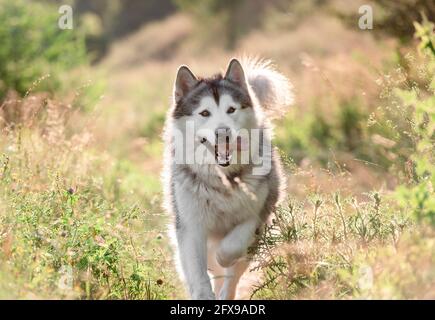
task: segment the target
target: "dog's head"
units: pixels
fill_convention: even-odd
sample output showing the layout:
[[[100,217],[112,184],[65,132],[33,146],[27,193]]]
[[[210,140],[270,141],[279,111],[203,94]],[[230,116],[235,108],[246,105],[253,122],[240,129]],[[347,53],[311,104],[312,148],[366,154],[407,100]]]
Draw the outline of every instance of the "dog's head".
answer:
[[[193,152],[199,147],[207,148],[208,152],[214,155],[214,162],[223,167],[229,166],[234,155],[244,149],[246,136],[242,136],[241,131],[245,132],[257,127],[258,123],[253,102],[243,68],[238,60],[232,59],[224,76],[218,75],[208,78],[197,78],[187,66],[182,66],[178,69],[174,87],[174,106],[172,111],[175,127],[182,132],[184,136],[189,132],[189,126],[193,136],[192,147]]]

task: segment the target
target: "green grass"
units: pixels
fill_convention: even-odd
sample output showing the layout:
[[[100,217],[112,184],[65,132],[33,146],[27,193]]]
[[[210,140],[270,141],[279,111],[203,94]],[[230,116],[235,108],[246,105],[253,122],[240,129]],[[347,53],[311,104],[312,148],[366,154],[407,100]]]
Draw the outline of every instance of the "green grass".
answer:
[[[435,57],[429,44],[421,49],[420,62],[411,65],[426,76],[417,83],[412,81],[411,70],[405,75],[406,83],[399,81],[384,88],[384,107],[378,113],[380,120],[373,119],[380,127],[389,129],[391,141],[383,146],[383,152],[388,151],[395,162],[391,167],[399,181],[394,192],[377,191],[362,195],[341,196],[337,193],[320,192],[308,193],[305,200],[290,199],[287,204],[278,209],[271,225],[262,236],[257,246],[253,248],[257,258],[256,270],[260,270],[263,278],[252,294],[252,298],[283,299],[304,299],[308,298],[335,299],[371,298],[380,299],[433,299],[435,295],[435,203],[434,199],[435,171],[435,119],[434,115],[435,95]],[[350,137],[358,122],[357,112],[345,105],[340,122],[346,126],[338,126]],[[420,29],[428,28],[433,31],[433,26],[427,22]],[[403,121],[393,122],[398,111]],[[333,181],[337,179],[333,172],[328,172]],[[430,33],[431,41],[435,41],[434,33]],[[395,110],[393,117],[387,117]],[[298,175],[297,169],[292,175]]]
[[[0,277],[7,279],[2,284],[0,296],[4,298],[33,298],[124,299],[164,299],[177,297],[179,291],[177,279],[173,277],[174,270],[171,252],[166,237],[166,226],[170,221],[162,212],[160,204],[159,185],[155,178],[143,174],[125,160],[102,159],[91,150],[76,149],[77,146],[69,146],[68,140],[56,140],[56,146],[50,144],[37,133],[22,128],[2,144],[2,149],[7,151],[2,157],[0,188],[1,254]]]

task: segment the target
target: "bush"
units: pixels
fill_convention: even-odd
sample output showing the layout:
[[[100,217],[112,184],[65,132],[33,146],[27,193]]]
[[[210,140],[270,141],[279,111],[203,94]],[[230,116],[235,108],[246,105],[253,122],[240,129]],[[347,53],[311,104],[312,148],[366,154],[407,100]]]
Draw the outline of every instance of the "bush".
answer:
[[[404,107],[410,107],[413,111],[409,120],[411,129],[410,133],[413,143],[412,147],[413,151],[409,159],[410,170],[413,178],[410,184],[400,186],[397,190],[397,196],[402,206],[410,209],[415,219],[419,222],[428,222],[435,227],[435,199],[434,195],[435,175],[435,75],[435,52],[434,48],[435,42],[434,24],[424,19],[422,24],[415,23],[417,32],[416,36],[421,39],[420,52],[424,55],[425,67],[422,71],[429,75],[429,82],[426,88],[413,87],[408,89],[395,89],[394,94]]]
[[[60,87],[59,75],[63,72],[86,62],[86,51],[84,41],[84,36],[80,30],[61,30],[58,26],[59,13],[56,6],[24,0],[11,1],[0,0],[0,37],[1,41],[0,52],[0,98],[4,97],[7,90],[12,89],[23,95],[30,90],[47,91],[53,92]]]
[[[375,0],[375,3],[379,4],[384,12],[383,18],[378,24],[381,29],[403,38],[411,38],[413,34],[412,22],[420,18],[421,13],[426,14],[431,20],[435,19],[435,7],[434,2],[422,0],[401,0],[397,1],[379,0]]]

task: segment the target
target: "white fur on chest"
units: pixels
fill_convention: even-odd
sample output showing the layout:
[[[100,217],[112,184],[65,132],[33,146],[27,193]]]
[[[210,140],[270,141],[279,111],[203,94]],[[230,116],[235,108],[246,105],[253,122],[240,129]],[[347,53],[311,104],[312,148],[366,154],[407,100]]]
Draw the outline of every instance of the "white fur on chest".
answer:
[[[176,201],[179,209],[180,218],[187,223],[201,223],[210,233],[225,234],[239,224],[253,217],[259,217],[269,191],[267,181],[251,175],[246,175],[241,177],[238,183],[234,183],[226,186],[221,182],[219,177],[213,176],[206,180],[200,178],[192,179],[175,179],[174,184]]]

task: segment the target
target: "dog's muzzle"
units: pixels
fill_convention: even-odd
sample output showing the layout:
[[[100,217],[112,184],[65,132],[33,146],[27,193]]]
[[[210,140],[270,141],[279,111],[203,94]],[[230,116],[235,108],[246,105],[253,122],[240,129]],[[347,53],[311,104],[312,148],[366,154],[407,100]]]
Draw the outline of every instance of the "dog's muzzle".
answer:
[[[215,162],[219,165],[223,167],[228,167],[231,163],[232,157],[232,153],[234,150],[241,151],[242,146],[241,137],[237,137],[234,142],[232,140],[231,129],[226,127],[221,127],[215,130],[215,142],[211,143],[206,137],[201,138],[200,142],[205,145],[210,152],[214,152]]]
[[[223,167],[229,166],[231,161],[230,143],[231,137],[231,132],[230,128],[226,127],[222,127],[215,130],[215,159],[218,164]]]

